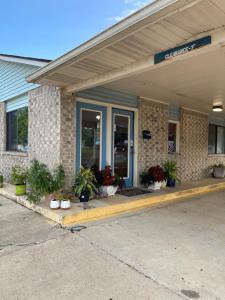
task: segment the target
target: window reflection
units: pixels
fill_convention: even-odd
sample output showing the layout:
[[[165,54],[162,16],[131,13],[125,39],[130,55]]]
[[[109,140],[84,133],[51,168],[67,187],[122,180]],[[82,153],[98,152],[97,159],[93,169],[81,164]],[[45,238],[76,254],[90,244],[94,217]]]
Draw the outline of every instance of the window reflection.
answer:
[[[81,164],[86,167],[91,168],[95,165],[96,165],[100,168],[100,161],[101,139],[101,113],[96,111],[82,110],[82,124],[81,151]]]

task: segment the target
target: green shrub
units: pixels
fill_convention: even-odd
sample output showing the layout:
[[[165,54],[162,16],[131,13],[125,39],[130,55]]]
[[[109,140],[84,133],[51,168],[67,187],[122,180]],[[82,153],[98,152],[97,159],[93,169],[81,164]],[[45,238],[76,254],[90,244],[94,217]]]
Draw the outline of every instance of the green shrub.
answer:
[[[176,180],[177,176],[177,164],[176,162],[171,160],[170,162],[169,160],[164,163],[163,167],[165,171],[166,177],[169,180]]]
[[[48,168],[45,164],[41,163],[37,160],[33,160],[30,167],[28,171],[27,179],[28,185],[28,200],[33,203],[39,203],[42,197],[48,194],[58,191],[63,188],[64,184],[65,174],[62,166],[57,167],[53,172],[53,174],[52,175]]]
[[[2,174],[0,172],[0,183],[1,185],[4,181],[4,178]]]
[[[25,167],[18,165],[16,165],[12,167],[11,180],[14,185],[22,185],[26,184],[27,174],[27,169]]]
[[[91,193],[96,192],[96,179],[94,174],[91,169],[81,167],[80,171],[76,174],[74,188],[75,195],[79,197],[81,196],[82,192],[88,192],[88,194],[93,194]]]

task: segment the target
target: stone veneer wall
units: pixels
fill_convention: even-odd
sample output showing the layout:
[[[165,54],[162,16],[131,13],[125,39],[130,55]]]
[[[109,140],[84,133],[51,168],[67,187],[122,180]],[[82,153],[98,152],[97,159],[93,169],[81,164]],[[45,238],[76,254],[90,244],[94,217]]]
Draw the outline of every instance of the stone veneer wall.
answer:
[[[180,150],[179,154],[169,155],[167,149],[168,123],[169,118],[168,113],[168,106],[155,102],[144,99],[140,99],[139,112],[139,157],[138,161],[139,169],[139,173],[148,168],[157,164],[162,165],[165,160],[169,159],[176,160],[178,165],[178,177],[182,182],[204,178],[210,176],[212,165],[221,163],[225,164],[225,155],[208,155],[208,115],[199,113],[186,109],[182,109],[180,127]],[[152,135],[152,139],[148,141],[143,141],[142,134],[142,130],[150,130]]]

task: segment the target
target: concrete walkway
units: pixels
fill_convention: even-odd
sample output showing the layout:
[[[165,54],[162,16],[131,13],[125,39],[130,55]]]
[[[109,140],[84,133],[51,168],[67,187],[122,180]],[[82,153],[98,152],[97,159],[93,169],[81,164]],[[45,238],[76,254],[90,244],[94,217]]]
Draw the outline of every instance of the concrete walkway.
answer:
[[[88,222],[133,211],[166,203],[172,201],[179,201],[184,198],[193,197],[206,193],[214,192],[220,190],[225,189],[225,179],[220,180],[218,179],[210,178],[179,184],[174,188],[165,188],[155,192],[132,197],[127,197],[122,195],[118,195],[111,197],[91,200],[86,210],[83,209],[83,204],[78,201],[71,204],[71,209],[67,210],[52,210],[49,208],[50,204],[48,200],[44,201],[37,205],[32,204],[28,201],[26,196],[20,197],[15,196],[15,186],[5,183],[4,188],[0,189],[0,195],[7,197],[32,210],[57,223],[68,227],[76,223],[84,222]]]
[[[87,300],[143,300],[147,299],[156,300],[198,299],[209,300],[225,300],[225,274],[224,270],[225,260],[225,192],[224,191],[170,204],[100,221],[86,224],[87,228],[73,234],[69,231],[62,229],[31,211],[0,197],[0,250],[0,300],[6,300],[52,300],[64,299]]]

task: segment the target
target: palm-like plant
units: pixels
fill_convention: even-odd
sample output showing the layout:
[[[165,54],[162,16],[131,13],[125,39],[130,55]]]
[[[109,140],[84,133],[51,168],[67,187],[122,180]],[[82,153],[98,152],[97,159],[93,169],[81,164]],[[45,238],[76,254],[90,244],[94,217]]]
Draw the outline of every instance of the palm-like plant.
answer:
[[[96,191],[96,179],[91,169],[81,167],[80,171],[76,174],[75,180],[74,189],[75,194],[79,197],[83,194],[81,193],[88,193],[89,195]]]
[[[166,177],[169,180],[176,180],[177,176],[177,165],[176,161],[171,161],[173,160],[169,161],[169,160],[164,163],[163,167],[165,171]]]

